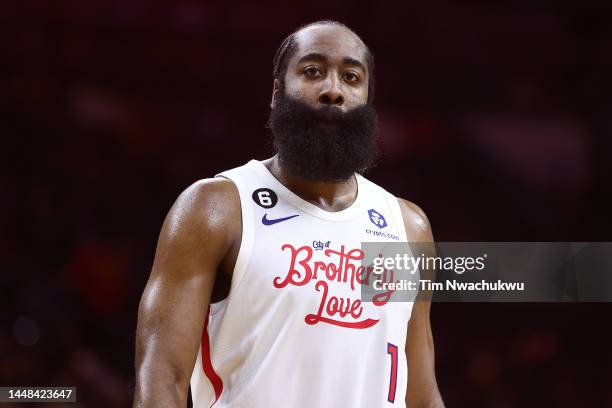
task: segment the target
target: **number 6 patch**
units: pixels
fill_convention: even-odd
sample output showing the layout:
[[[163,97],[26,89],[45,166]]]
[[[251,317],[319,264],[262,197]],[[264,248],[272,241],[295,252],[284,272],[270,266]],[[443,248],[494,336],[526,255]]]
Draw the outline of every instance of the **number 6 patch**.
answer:
[[[253,201],[260,206],[267,209],[274,207],[278,202],[278,198],[275,192],[270,189],[266,188],[259,188],[253,192],[252,197]]]

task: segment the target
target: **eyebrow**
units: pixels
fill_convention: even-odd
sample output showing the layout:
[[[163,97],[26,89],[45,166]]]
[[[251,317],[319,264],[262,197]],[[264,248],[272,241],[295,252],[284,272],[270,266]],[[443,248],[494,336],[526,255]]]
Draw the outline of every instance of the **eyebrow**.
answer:
[[[327,61],[327,57],[325,55],[318,53],[310,53],[303,56],[299,59],[297,63],[298,65],[306,61],[318,61],[323,62]],[[342,63],[346,65],[351,65],[359,67],[365,72],[367,72],[367,70],[363,63],[353,58],[349,57],[343,57]]]

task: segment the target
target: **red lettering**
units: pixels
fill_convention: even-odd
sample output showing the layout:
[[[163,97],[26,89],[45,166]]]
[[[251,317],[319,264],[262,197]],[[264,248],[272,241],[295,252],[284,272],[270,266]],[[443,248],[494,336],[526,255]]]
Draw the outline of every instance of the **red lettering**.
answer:
[[[382,306],[386,304],[390,299],[395,290],[389,290],[378,294],[373,297],[372,301],[375,306]],[[394,275],[394,271],[385,269],[382,275],[380,280],[385,283],[393,282]],[[396,281],[397,284],[400,281]]]
[[[371,319],[367,319],[355,322],[349,322],[333,319],[333,316],[338,315],[345,318],[349,313],[352,318],[357,319],[362,315],[363,308],[359,299],[355,300],[351,303],[350,298],[343,298],[339,299],[332,295],[328,300],[328,284],[324,281],[318,281],[315,287],[317,291],[322,291],[322,295],[317,314],[308,314],[305,318],[306,323],[312,325],[322,322],[343,327],[361,329],[370,327],[376,324],[379,320]],[[325,309],[329,317],[321,315]]]
[[[289,249],[291,252],[291,263],[285,279],[281,281],[281,277],[274,278],[273,285],[277,288],[282,288],[290,284],[297,286],[302,286],[306,284],[311,280],[312,272],[308,262],[311,259],[313,251],[309,246],[303,246],[297,249],[288,243],[282,246],[281,250]],[[297,261],[299,254],[305,252],[305,256],[301,260]],[[296,261],[302,268],[302,272],[296,269]]]
[[[282,251],[289,250],[291,258],[289,268],[284,276],[278,276],[273,279],[273,285],[277,288],[283,288],[290,284],[296,286],[303,286],[314,280],[317,280],[317,272],[321,269],[321,280],[316,281],[315,290],[321,293],[320,303],[316,314],[309,314],[305,316],[305,322],[310,325],[314,325],[320,322],[348,328],[359,329],[370,328],[380,320],[368,318],[356,321],[362,317],[363,307],[361,300],[329,295],[329,289],[328,282],[349,283],[351,290],[355,292],[357,285],[369,285],[373,267],[365,267],[358,263],[365,257],[362,249],[354,249],[347,252],[345,246],[341,245],[340,250],[326,249],[323,253],[328,258],[337,258],[336,262],[312,261],[313,249],[309,246],[303,246],[296,248],[290,244],[285,244],[281,247]],[[378,294],[372,298],[374,306],[382,306],[390,300],[393,290]],[[391,279],[387,279],[387,271],[385,271],[382,281],[393,281],[393,273],[391,270]],[[355,319],[353,321],[338,320],[345,318]]]

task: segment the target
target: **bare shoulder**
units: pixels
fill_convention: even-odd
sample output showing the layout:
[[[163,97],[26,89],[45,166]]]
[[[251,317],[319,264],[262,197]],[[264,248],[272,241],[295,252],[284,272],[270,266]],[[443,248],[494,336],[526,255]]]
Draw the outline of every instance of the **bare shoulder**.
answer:
[[[407,234],[409,241],[418,242],[433,242],[433,236],[429,220],[426,214],[419,206],[412,202],[401,198],[398,198]]]
[[[210,178],[197,181],[183,191],[177,200],[176,204],[178,204],[180,209],[186,209],[197,213],[202,212],[215,212],[230,213],[240,209],[240,203],[238,190],[234,183],[228,179],[219,177],[217,178]]]
[[[241,214],[239,194],[237,188],[233,182],[225,178],[211,178],[197,181],[183,191],[179,196],[168,214],[165,224],[167,234],[171,237],[176,234],[185,235],[193,237],[212,238],[211,235],[230,240],[241,224]]]

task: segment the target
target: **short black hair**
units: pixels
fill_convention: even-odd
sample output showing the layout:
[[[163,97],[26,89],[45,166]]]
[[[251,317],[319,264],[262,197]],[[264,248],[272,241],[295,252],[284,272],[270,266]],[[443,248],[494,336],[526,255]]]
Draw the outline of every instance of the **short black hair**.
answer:
[[[284,79],[287,69],[289,60],[297,50],[297,43],[295,39],[296,34],[305,28],[315,25],[336,25],[341,26],[356,34],[347,26],[340,22],[332,20],[320,20],[301,26],[285,38],[276,51],[273,60],[273,78],[279,81],[281,91],[284,91]],[[368,71],[368,102],[373,101],[375,88],[375,78],[374,74],[375,64],[373,53],[369,50],[368,46],[364,43],[365,47],[365,54],[366,64]]]

